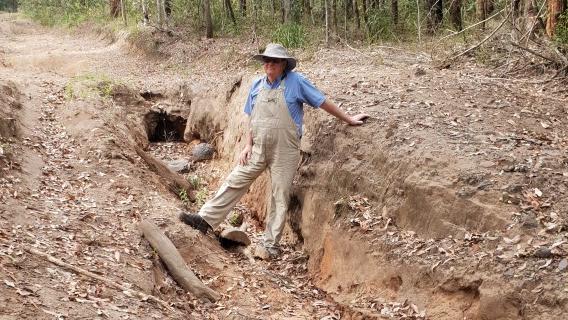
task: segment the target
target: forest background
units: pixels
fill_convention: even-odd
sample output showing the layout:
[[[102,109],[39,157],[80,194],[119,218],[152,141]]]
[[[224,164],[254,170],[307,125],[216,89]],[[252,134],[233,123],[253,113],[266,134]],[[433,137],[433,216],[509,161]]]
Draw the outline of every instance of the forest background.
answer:
[[[171,34],[196,35],[200,37],[240,37],[254,40],[279,42],[290,48],[300,48],[341,43],[348,46],[372,44],[384,44],[409,46],[418,45],[431,51],[434,59],[439,58],[441,66],[448,66],[447,62],[464,55],[474,53],[475,59],[482,62],[503,61],[493,56],[510,56],[512,51],[528,54],[540,61],[533,63],[540,71],[553,69],[565,74],[568,67],[567,49],[568,41],[568,15],[566,0],[0,0],[0,10],[19,11],[44,25],[74,27],[86,22],[94,22],[101,25],[118,29],[127,27],[134,34],[143,27],[152,27]]]

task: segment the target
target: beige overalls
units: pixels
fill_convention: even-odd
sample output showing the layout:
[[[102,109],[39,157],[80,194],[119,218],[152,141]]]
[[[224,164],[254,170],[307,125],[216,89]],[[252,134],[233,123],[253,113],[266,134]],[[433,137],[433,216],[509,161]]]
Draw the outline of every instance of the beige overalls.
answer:
[[[285,222],[293,179],[300,159],[300,140],[296,126],[289,112],[284,96],[285,80],[282,80],[279,88],[271,89],[262,86],[256,99],[255,105],[251,114],[251,123],[253,139],[252,155],[247,164],[243,166],[239,164],[226,179],[216,195],[201,208],[199,215],[214,228],[218,227],[239,200],[248,190],[253,181],[268,167],[270,173],[272,192],[270,210],[266,224],[264,239],[264,246],[270,248],[278,246]]]

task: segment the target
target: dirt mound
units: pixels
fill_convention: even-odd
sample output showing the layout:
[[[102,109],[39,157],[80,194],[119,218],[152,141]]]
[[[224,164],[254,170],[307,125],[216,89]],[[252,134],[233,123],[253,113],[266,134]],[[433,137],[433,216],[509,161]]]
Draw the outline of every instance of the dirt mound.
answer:
[[[562,265],[568,249],[565,244],[565,193],[566,161],[562,151],[567,142],[563,128],[566,124],[565,109],[557,98],[540,95],[525,96],[531,85],[499,85],[481,72],[474,75],[451,71],[436,72],[425,65],[419,65],[423,72],[415,73],[417,66],[408,66],[405,59],[375,66],[376,74],[368,72],[365,61],[370,54],[380,61],[381,51],[370,52],[358,57],[331,50],[319,53],[313,64],[305,66],[307,74],[347,110],[371,113],[371,119],[361,128],[346,127],[319,111],[308,111],[303,146],[303,159],[296,182],[295,205],[291,209],[287,240],[309,254],[309,270],[322,286],[339,300],[368,315],[376,314],[388,306],[388,299],[399,301],[407,299],[436,319],[453,319],[464,316],[475,319],[516,319],[525,317],[541,319],[564,312],[562,308],[550,307],[547,303],[532,305],[543,286],[553,287],[560,300],[567,299],[561,287],[555,287],[556,277],[565,277],[565,273],[556,274],[554,266]],[[226,159],[233,160],[242,143],[242,106],[252,76],[244,78],[230,100],[225,102],[222,94],[195,101],[187,127],[212,140],[211,132],[221,132],[217,148]],[[252,187],[247,197],[247,204],[262,222],[266,209],[268,180],[264,175]],[[531,258],[541,245],[556,250],[546,261]],[[372,293],[378,291],[387,300],[377,301]]]

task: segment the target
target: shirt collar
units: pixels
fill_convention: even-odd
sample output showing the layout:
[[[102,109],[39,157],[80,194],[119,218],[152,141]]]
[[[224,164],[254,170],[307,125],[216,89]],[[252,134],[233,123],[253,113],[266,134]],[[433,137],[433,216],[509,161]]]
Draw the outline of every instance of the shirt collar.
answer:
[[[278,88],[283,79],[287,76],[287,73],[285,71],[284,73],[271,84],[272,83],[269,83],[267,76],[264,76],[264,84],[267,88],[274,89]]]

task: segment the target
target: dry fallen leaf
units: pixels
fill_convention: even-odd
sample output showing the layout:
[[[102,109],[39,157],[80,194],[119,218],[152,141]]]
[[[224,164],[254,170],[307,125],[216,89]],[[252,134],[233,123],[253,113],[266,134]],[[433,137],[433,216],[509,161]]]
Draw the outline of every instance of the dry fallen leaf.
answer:
[[[9,287],[15,288],[15,283],[11,281],[7,280],[4,280],[4,283]]]
[[[520,242],[521,238],[521,236],[519,235],[516,236],[512,238],[510,238],[504,237],[503,239],[505,243],[510,244],[516,244]]]

